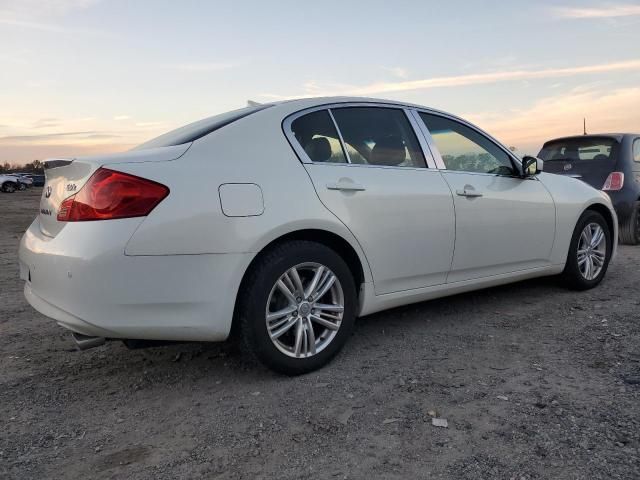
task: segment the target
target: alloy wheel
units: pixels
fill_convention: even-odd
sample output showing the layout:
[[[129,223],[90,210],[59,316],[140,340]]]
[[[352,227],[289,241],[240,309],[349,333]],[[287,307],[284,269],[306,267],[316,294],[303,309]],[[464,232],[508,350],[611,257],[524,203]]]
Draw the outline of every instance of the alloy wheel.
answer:
[[[296,265],[285,272],[276,282],[269,295],[266,308],[266,326],[270,339],[279,351],[290,357],[299,358],[307,358],[315,355],[326,348],[336,336],[342,322],[344,311],[344,293],[338,277],[327,267],[321,264],[308,262]]]
[[[577,253],[578,267],[582,276],[587,280],[592,280],[598,277],[605,264],[607,244],[605,232],[599,224],[595,223],[590,223],[584,227],[580,236]]]

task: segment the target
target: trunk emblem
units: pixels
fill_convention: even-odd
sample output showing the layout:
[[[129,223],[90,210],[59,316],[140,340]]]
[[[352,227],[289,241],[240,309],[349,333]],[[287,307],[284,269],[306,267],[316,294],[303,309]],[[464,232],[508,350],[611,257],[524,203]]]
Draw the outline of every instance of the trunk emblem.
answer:
[[[45,198],[49,199],[52,193],[52,189],[51,186],[47,186],[45,190]]]
[[[564,170],[567,171],[572,169],[572,164],[568,163],[567,162],[564,166]]]

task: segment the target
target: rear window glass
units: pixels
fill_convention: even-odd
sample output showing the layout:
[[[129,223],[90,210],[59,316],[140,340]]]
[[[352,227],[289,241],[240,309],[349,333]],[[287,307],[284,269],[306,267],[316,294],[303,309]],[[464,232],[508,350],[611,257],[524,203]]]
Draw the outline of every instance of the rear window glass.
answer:
[[[271,104],[261,105],[250,106],[213,116],[178,128],[146,142],[134,148],[133,150],[139,150],[179,145],[192,142],[240,119],[269,107]]]
[[[616,141],[612,139],[585,138],[583,139],[569,139],[545,144],[539,155],[542,160],[547,161],[600,161],[615,160],[616,148],[615,150]]]

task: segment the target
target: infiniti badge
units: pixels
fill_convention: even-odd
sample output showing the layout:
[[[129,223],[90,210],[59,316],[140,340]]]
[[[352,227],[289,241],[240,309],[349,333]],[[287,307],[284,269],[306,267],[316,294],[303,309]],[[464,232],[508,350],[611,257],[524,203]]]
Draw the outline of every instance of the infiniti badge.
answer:
[[[45,190],[45,198],[49,199],[52,193],[52,188],[49,186],[47,186]]]

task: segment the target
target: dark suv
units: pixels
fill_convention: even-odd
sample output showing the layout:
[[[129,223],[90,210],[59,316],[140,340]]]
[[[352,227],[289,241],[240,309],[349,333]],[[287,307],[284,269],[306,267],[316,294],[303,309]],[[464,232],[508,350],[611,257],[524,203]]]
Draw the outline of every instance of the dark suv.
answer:
[[[616,210],[620,226],[619,235],[621,242],[629,244],[640,244],[640,134],[594,134],[554,139],[545,143],[538,156],[545,161],[544,170],[548,172],[570,176],[580,179],[592,186],[608,193]]]

